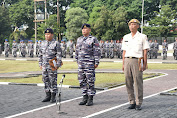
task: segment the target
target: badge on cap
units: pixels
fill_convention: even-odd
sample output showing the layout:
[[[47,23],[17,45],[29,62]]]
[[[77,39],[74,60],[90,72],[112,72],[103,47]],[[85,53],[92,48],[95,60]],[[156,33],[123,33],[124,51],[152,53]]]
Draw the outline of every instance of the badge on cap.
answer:
[[[88,26],[84,25],[84,29],[85,28]]]
[[[48,33],[49,33],[49,30],[45,31]]]

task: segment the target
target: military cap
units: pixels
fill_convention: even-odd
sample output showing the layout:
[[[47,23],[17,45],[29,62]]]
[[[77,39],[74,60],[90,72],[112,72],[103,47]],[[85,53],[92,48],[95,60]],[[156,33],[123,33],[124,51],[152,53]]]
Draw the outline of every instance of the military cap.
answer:
[[[140,23],[137,19],[133,19],[129,21],[128,25],[130,25],[132,23],[136,23],[140,25]]]
[[[44,33],[49,33],[53,34],[54,33],[52,29],[51,28],[47,28]]]
[[[91,28],[90,24],[88,24],[84,23],[81,28],[82,29],[86,27]]]

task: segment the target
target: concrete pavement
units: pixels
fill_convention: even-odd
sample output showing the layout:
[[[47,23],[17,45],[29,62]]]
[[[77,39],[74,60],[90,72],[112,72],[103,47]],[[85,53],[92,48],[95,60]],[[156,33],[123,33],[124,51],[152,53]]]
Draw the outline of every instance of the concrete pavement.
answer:
[[[99,92],[97,94],[94,98],[94,105],[89,107],[87,106],[79,106],[78,104],[81,99],[80,97],[78,98],[67,101],[63,101],[62,104],[62,112],[65,112],[65,114],[58,114],[56,111],[56,106],[54,105],[47,106],[44,108],[40,108],[29,111],[28,111],[11,116],[9,118],[15,117],[16,118],[33,118],[31,117],[40,118],[77,118],[83,117],[110,118],[120,118],[118,117],[125,118],[129,117],[132,118],[143,117],[147,118],[152,117],[167,118],[171,117],[172,118],[176,118],[177,116],[177,112],[176,108],[177,104],[177,98],[172,96],[170,96],[172,97],[159,95],[162,91],[166,91],[170,89],[173,89],[177,87],[177,81],[176,72],[177,70],[151,70],[154,72],[161,72],[166,74],[162,76],[149,79],[144,81],[144,102],[142,106],[143,109],[140,111],[130,110],[126,109],[128,106],[126,89],[125,86],[123,86]]]

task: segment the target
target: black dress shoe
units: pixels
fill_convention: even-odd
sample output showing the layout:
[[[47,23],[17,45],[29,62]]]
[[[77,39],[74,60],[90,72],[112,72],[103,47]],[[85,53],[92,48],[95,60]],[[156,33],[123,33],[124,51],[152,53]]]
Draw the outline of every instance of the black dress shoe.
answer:
[[[129,104],[131,105],[127,108],[130,109],[135,109],[136,105],[137,104]]]
[[[139,111],[140,110],[142,109],[141,106],[142,105],[136,105],[135,110]]]

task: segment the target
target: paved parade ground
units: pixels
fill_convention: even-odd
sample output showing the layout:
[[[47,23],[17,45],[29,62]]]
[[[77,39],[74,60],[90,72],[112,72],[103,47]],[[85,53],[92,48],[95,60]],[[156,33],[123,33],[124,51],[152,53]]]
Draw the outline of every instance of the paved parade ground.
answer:
[[[0,100],[0,118],[6,117],[9,118],[15,117],[13,118],[79,118],[83,117],[90,118],[88,117],[97,118],[177,118],[177,94],[171,95],[168,94],[162,95],[159,93],[165,93],[171,90],[177,89],[177,78],[176,74],[177,70],[147,70],[144,72],[163,73],[163,75],[159,77],[155,77],[150,79],[144,80],[144,100],[141,111],[132,110],[128,110],[127,108],[129,104],[127,99],[128,98],[125,85],[106,90],[98,91],[94,99],[94,106],[79,106],[78,103],[82,100],[81,94],[81,90],[77,89],[66,88],[62,88],[62,101],[60,114],[57,113],[57,108],[55,104],[46,103],[42,103],[41,101],[45,95],[44,94],[43,87],[36,86],[12,85],[0,85],[0,91],[1,95]],[[158,59],[148,60],[149,63],[176,63],[176,60],[169,56],[170,60],[162,60],[160,56]],[[111,59],[104,59],[103,61],[122,61],[117,59],[109,60]],[[64,59],[64,61],[72,61],[72,59]],[[107,72],[112,71],[108,69]],[[122,71],[120,70],[114,70],[117,71]]]

